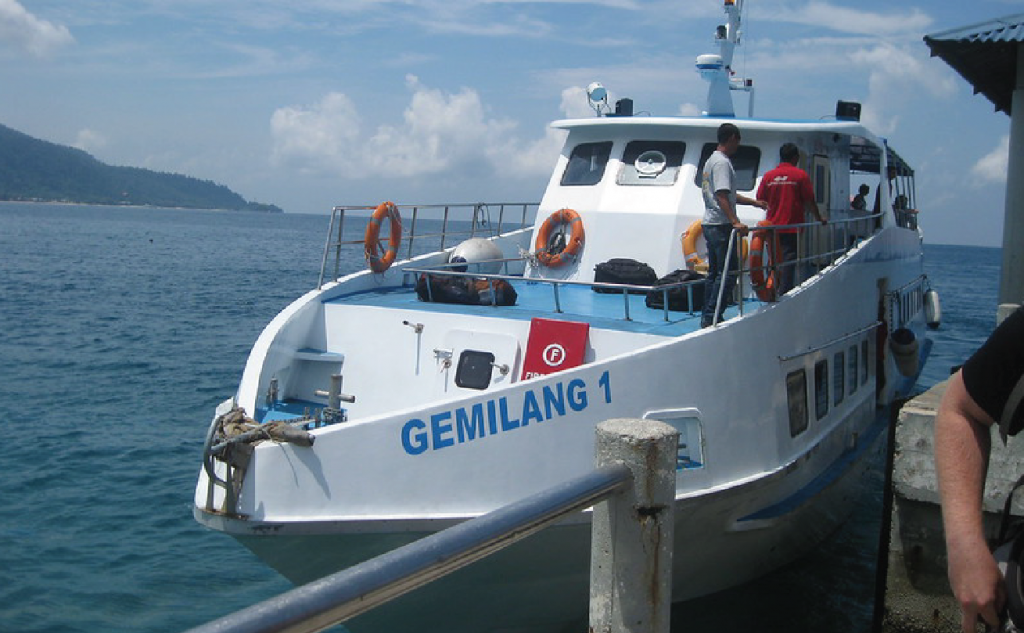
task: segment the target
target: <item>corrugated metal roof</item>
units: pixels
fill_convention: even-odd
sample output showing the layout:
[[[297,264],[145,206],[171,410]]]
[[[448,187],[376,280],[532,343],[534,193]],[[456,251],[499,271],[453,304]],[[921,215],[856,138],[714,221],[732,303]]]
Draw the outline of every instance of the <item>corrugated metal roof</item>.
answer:
[[[925,36],[924,40],[931,50],[932,56],[939,56],[973,86],[976,93],[984,94],[995,106],[997,110],[1011,114],[1012,94],[1016,84],[1018,49],[1024,42],[1024,12],[964,27],[949,30]]]

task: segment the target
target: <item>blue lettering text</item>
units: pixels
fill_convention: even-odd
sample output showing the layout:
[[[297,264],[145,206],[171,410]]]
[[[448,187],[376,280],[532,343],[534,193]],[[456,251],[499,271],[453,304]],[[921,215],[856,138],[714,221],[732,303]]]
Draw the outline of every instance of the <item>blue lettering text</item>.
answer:
[[[452,416],[450,411],[445,411],[431,416],[431,432],[434,450],[454,445],[454,439],[448,435],[452,432],[452,423],[441,424],[445,420],[450,420]]]
[[[425,431],[426,425],[422,420],[416,419],[411,419],[402,427],[402,441],[403,447],[408,454],[413,455],[417,455],[422,453],[428,449],[428,444],[427,435]]]

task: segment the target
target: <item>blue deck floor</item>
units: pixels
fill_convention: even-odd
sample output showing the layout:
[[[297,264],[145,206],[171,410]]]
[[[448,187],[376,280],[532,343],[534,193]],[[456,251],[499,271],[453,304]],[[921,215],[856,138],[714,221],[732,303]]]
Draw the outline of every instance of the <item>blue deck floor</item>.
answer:
[[[662,309],[653,309],[645,306],[645,295],[628,295],[629,308],[627,321],[624,295],[596,293],[588,286],[564,285],[559,287],[559,304],[562,312],[556,312],[554,293],[550,284],[520,280],[512,283],[518,295],[515,306],[476,306],[420,301],[412,287],[388,288],[345,295],[329,300],[328,304],[358,305],[525,320],[540,317],[589,323],[592,327],[667,336],[677,336],[699,329],[700,312],[691,313],[670,311],[666,314]],[[726,309],[726,319],[739,316],[738,306]],[[744,307],[745,312],[755,309],[760,302],[748,300]]]

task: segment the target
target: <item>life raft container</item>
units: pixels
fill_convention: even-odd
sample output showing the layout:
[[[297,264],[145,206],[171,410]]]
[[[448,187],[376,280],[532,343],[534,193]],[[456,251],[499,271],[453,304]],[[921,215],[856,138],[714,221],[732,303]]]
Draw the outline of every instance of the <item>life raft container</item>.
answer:
[[[757,296],[761,301],[772,302],[776,300],[778,283],[776,278],[777,272],[775,265],[777,261],[777,254],[780,250],[774,232],[762,229],[753,231],[751,241],[750,264],[750,275],[751,283]],[[759,227],[773,226],[771,222],[765,220],[758,223]],[[767,252],[768,265],[764,266],[764,256]]]
[[[389,201],[383,203],[376,208],[366,228],[364,239],[364,252],[370,268],[374,273],[382,273],[388,269],[396,259],[398,250],[401,243],[402,229],[400,213],[396,205]],[[389,222],[388,249],[383,249],[379,239],[380,229],[385,217]]]
[[[584,243],[585,235],[582,219],[574,209],[564,208],[551,214],[544,222],[540,228],[535,243],[535,253],[537,260],[541,265],[554,268],[564,265],[577,256]],[[564,230],[555,231],[566,224],[571,230],[568,242],[566,242]]]
[[[697,245],[698,239],[702,237],[703,230],[701,220],[695,220],[683,233],[681,237],[684,258],[687,268],[691,270],[706,269],[706,263],[704,259],[699,256]],[[742,238],[741,245],[741,257],[744,261],[748,255],[748,242],[746,238]]]

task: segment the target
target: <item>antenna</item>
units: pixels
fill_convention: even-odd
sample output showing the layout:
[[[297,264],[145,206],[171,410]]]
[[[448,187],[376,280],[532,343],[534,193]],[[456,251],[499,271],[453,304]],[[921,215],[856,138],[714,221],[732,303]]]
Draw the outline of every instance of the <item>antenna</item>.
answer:
[[[705,114],[709,116],[735,117],[731,94],[732,89],[750,93],[749,116],[753,116],[753,83],[751,79],[733,77],[732,64],[734,50],[741,40],[741,16],[744,0],[724,0],[724,9],[726,16],[726,24],[717,25],[715,32],[715,40],[719,48],[719,54],[707,54],[698,56],[696,63],[697,69],[703,78],[709,82],[706,110]]]

